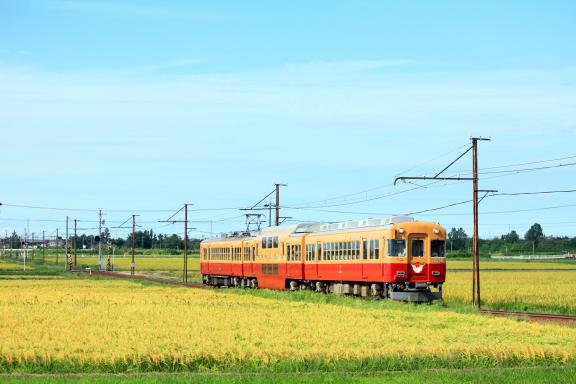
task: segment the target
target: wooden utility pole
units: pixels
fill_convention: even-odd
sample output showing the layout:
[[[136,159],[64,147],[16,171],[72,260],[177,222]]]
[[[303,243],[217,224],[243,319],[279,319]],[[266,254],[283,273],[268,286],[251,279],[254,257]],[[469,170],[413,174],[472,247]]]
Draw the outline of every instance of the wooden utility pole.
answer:
[[[135,271],[135,219],[136,215],[132,215],[132,246],[131,265],[131,275],[134,275]]]
[[[56,232],[56,264],[58,264],[59,260],[59,232],[58,234],[59,229],[57,227]]]
[[[66,257],[65,264],[65,271],[67,271],[71,268],[69,268],[70,263],[69,242],[69,218],[70,217],[66,216],[66,227],[65,234],[66,238],[65,247],[65,259]]]
[[[473,281],[472,292],[472,305],[480,309],[480,284],[479,261],[478,213],[478,204],[489,192],[498,192],[494,190],[478,190],[478,162],[477,141],[488,141],[491,139],[479,137],[470,137],[472,145],[433,177],[424,176],[416,177],[397,177],[394,182],[395,185],[398,180],[469,180],[473,181],[473,235],[472,258],[473,265],[472,270],[472,277]],[[472,151],[473,171],[473,177],[441,177],[440,175],[470,151]],[[478,196],[478,192],[485,192],[486,194],[479,201]]]
[[[45,230],[43,230],[42,233],[42,243],[43,247],[42,252],[42,262],[45,263],[45,251],[46,247],[45,236]]]
[[[183,282],[187,283],[188,279],[188,204],[184,204],[184,255],[183,278]]]
[[[73,242],[74,254],[74,269],[78,268],[77,267],[77,221],[79,220],[75,219],[74,220],[74,238]]]
[[[177,211],[166,220],[158,221],[164,223],[173,223],[171,224],[183,222],[184,224],[184,234],[183,241],[184,245],[183,270],[183,282],[188,282],[188,231],[196,228],[188,228],[188,206],[194,204],[185,203],[184,206]],[[180,211],[184,210],[184,220],[172,220]]]
[[[99,239],[98,244],[98,251],[99,259],[98,257],[99,269],[100,271],[105,270],[105,268],[102,257],[102,252],[101,248],[102,240],[102,212],[103,211],[99,210],[99,231],[98,235]]]
[[[279,223],[280,218],[279,214],[280,204],[280,186],[287,186],[287,184],[283,184],[277,183],[276,182],[275,187],[276,202],[275,207],[275,226],[279,226],[280,222]]]
[[[473,306],[480,308],[481,304],[480,293],[480,277],[479,254],[478,216],[478,206],[479,202],[478,198],[478,194],[481,190],[478,189],[478,160],[477,141],[488,141],[491,139],[478,137],[471,137],[472,145],[473,171],[473,256],[473,283],[472,302]],[[482,190],[482,192],[497,192],[492,190]]]

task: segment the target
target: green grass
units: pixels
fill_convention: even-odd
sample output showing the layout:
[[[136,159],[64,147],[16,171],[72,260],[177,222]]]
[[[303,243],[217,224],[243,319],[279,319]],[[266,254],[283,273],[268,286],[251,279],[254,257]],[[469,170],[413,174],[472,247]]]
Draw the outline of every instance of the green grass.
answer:
[[[483,369],[475,369],[415,370],[404,372],[378,372],[368,375],[356,374],[348,372],[338,373],[314,373],[304,374],[300,373],[282,374],[251,374],[223,373],[200,374],[188,373],[166,374],[161,373],[147,374],[97,375],[42,375],[0,376],[0,381],[13,384],[26,383],[74,383],[78,382],[103,384],[112,383],[176,383],[195,383],[210,384],[214,383],[233,384],[256,384],[273,382],[282,384],[301,383],[329,383],[333,384],[346,383],[421,383],[425,382],[431,384],[452,383],[456,384],[485,382],[494,383],[512,383],[516,384],[531,383],[565,383],[572,382],[576,376],[576,367],[572,365],[553,367],[526,367]]]

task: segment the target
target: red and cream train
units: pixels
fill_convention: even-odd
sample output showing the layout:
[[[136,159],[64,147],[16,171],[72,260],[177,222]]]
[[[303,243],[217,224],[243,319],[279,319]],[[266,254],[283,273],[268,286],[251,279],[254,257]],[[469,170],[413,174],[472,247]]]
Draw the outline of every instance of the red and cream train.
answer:
[[[386,219],[372,219],[334,223],[301,224],[267,228],[255,233],[233,233],[200,242],[200,266],[204,283],[208,285],[279,289],[312,289],[317,291],[362,296],[377,296],[396,300],[420,302],[441,299],[446,270],[445,249],[446,230],[438,224],[427,222],[419,222],[408,216],[399,216]]]

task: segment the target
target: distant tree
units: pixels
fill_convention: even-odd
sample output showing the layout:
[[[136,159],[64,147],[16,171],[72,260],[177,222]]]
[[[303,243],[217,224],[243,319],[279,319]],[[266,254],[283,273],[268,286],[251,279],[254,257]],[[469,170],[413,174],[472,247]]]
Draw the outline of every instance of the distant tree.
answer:
[[[450,248],[456,250],[460,250],[465,249],[466,245],[466,241],[468,237],[465,231],[461,228],[455,229],[457,228],[452,228],[450,232],[448,234],[448,239],[450,243]]]
[[[532,241],[537,246],[539,242],[540,239],[544,237],[543,231],[541,225],[537,223],[534,223],[526,233],[524,237],[526,239],[524,240]]]
[[[21,239],[14,230],[9,240],[10,242],[10,247],[14,249],[20,249],[21,247]]]
[[[520,239],[520,238],[518,234],[515,230],[512,230],[511,232],[505,235],[502,235],[502,240],[503,240],[508,243],[517,243]]]
[[[109,242],[107,241],[110,241],[110,233],[109,228],[105,227],[101,234],[101,242],[105,244]]]

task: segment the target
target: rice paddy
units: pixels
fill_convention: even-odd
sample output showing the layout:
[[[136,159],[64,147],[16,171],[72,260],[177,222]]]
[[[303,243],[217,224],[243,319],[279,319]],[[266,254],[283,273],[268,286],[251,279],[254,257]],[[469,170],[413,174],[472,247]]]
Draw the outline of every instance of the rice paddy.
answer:
[[[81,279],[77,280],[25,281],[0,281],[0,366],[3,371],[23,370],[64,372],[69,371],[184,370],[203,371],[209,370],[272,371],[352,369],[362,371],[430,367],[503,366],[519,364],[562,364],[572,362],[576,354],[576,329],[557,325],[528,323],[449,311],[438,307],[396,305],[355,307],[337,304],[279,300],[216,290],[201,290],[138,284],[134,282]]]

